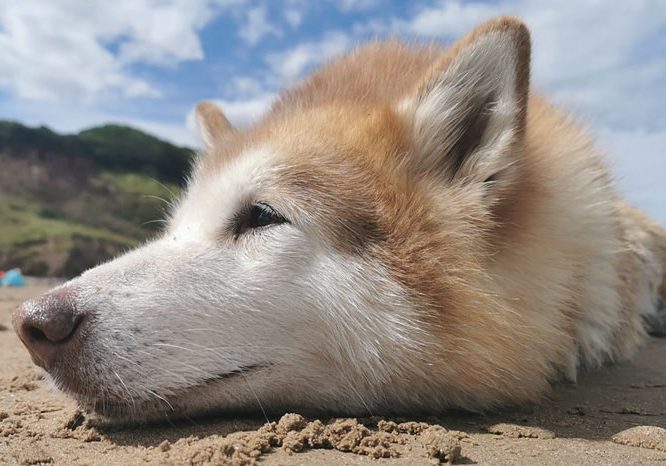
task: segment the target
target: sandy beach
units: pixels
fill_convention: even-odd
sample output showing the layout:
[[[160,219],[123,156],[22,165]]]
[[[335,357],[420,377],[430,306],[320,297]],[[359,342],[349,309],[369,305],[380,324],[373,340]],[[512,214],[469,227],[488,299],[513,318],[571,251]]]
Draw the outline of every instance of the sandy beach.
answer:
[[[42,285],[16,289],[0,289],[0,464],[110,465],[121,464],[195,465],[216,464],[381,464],[414,465],[453,461],[464,464],[666,464],[666,339],[651,339],[632,362],[614,366],[581,376],[578,385],[559,384],[541,405],[515,408],[492,414],[444,413],[429,418],[391,419],[372,417],[361,419],[305,419],[297,415],[270,416],[271,425],[260,414],[254,418],[218,417],[182,420],[169,424],[117,428],[99,425],[81,413],[70,399],[48,387],[11,328],[10,313],[21,301],[46,290]]]

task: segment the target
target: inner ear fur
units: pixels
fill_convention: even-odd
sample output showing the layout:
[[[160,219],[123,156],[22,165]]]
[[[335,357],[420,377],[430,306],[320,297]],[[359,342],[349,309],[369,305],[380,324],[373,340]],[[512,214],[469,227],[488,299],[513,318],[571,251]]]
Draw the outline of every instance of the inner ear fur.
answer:
[[[414,143],[413,166],[419,171],[447,178],[498,182],[518,161],[520,144],[525,130],[529,82],[530,58],[530,37],[526,26],[516,18],[500,17],[481,25],[451,47],[429,70],[403,107],[408,109]]]

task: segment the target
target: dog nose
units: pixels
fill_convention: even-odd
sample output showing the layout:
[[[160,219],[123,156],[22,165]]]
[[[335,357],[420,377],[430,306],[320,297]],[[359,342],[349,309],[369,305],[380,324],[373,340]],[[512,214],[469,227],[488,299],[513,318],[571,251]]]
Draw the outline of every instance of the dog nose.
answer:
[[[70,344],[74,339],[83,317],[77,311],[71,290],[66,288],[61,288],[24,303],[13,313],[12,320],[15,330],[30,353],[34,362],[47,369]]]

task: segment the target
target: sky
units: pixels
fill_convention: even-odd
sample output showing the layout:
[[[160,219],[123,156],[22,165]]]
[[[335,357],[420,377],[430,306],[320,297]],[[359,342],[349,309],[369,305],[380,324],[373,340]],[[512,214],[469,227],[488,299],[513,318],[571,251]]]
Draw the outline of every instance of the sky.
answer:
[[[199,100],[216,100],[234,125],[247,126],[263,114],[279,89],[293,84],[322,63],[367,40],[393,37],[449,44],[476,25],[500,13],[520,16],[531,30],[533,43],[532,86],[577,117],[591,132],[607,155],[624,195],[666,225],[666,0],[496,0],[478,1],[444,0],[388,1],[370,0],[273,1],[233,0],[0,0],[0,118],[16,120],[31,125],[45,125],[64,133],[110,122],[132,125],[179,144],[198,146],[192,110]]]

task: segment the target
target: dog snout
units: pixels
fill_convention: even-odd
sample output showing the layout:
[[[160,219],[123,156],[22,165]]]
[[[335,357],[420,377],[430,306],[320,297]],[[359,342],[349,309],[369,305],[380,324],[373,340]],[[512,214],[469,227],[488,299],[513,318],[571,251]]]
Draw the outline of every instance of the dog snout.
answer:
[[[15,330],[30,353],[35,363],[48,370],[68,348],[73,346],[80,335],[79,329],[84,318],[83,314],[77,311],[76,303],[71,288],[60,288],[34,299],[25,302],[13,313],[12,320]]]

